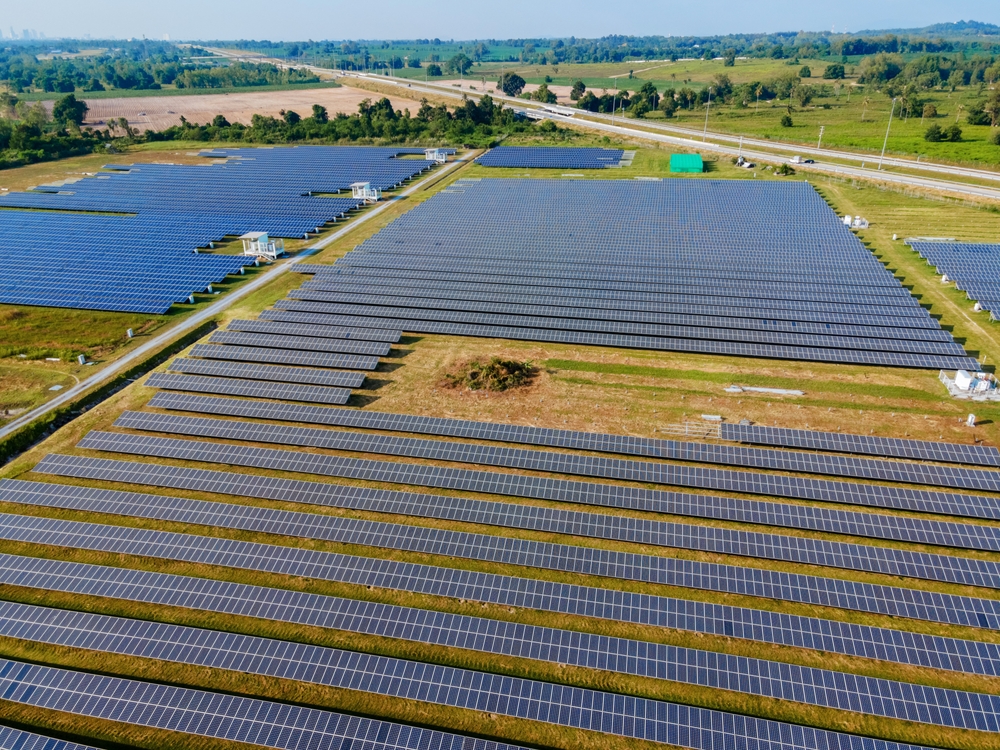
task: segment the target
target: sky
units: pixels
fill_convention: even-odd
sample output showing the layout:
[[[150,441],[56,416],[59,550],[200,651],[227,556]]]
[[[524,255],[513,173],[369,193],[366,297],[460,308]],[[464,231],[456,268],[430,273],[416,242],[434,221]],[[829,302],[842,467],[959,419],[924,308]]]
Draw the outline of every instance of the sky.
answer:
[[[227,39],[313,40],[438,38],[442,39],[580,37],[597,37],[613,34],[652,35],[706,35],[778,31],[852,31],[887,28],[916,28],[939,22],[971,20],[1000,24],[1000,2],[977,0],[840,0],[836,3],[795,0],[567,0],[506,0],[496,3],[444,0],[418,2],[411,0],[175,0],[155,3],[141,0],[103,0],[96,4],[71,0],[0,0],[0,25],[7,36],[11,27],[20,35],[22,29],[33,29],[50,37],[128,38],[141,37],[176,40]]]

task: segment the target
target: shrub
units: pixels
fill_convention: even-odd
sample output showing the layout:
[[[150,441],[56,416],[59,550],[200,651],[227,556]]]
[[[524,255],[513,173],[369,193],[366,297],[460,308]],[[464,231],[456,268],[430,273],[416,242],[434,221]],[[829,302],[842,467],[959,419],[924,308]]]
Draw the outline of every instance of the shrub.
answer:
[[[786,163],[782,163],[775,171],[775,174],[786,176],[794,175],[796,170]]]
[[[953,142],[959,142],[962,138],[962,130],[958,124],[953,124],[942,131],[942,140]]]
[[[831,64],[826,67],[823,74],[823,78],[830,80],[845,79],[845,67],[841,64]]]
[[[938,142],[942,140],[943,136],[942,130],[939,125],[933,124],[925,131],[924,140],[930,142]]]
[[[493,357],[485,363],[477,359],[462,367],[459,372],[445,376],[446,384],[455,387],[466,387],[471,390],[485,390],[500,392],[528,384],[537,372],[531,362],[519,362]]]
[[[934,104],[928,103],[923,106],[922,113],[923,118],[935,118],[938,114],[937,110]]]
[[[426,71],[428,76],[433,77],[438,77],[442,76],[442,70],[440,66],[436,64],[429,64]]]
[[[811,70],[809,66],[803,66],[799,72],[799,77],[804,78],[811,78]]]
[[[1000,146],[1000,130],[991,136],[990,141],[993,145]]]
[[[780,123],[781,127],[789,128],[793,126],[793,120],[789,114],[785,114],[781,119]]]

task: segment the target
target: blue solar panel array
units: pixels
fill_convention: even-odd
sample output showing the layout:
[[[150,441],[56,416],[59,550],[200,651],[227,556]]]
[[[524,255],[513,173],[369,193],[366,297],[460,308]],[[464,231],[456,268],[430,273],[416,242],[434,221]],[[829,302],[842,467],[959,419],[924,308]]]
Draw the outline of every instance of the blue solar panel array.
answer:
[[[254,261],[247,257],[194,252],[226,237],[262,230],[276,237],[304,237],[357,207],[359,200],[335,194],[357,181],[370,181],[376,188],[389,189],[433,166],[431,161],[395,157],[420,150],[364,147],[300,147],[277,149],[237,149],[205,154],[225,158],[200,165],[142,164],[112,167],[96,176],[0,196],[0,234],[0,243],[5,248],[4,273],[0,279],[0,303],[153,313],[162,313]]]
[[[625,151],[618,149],[567,147],[531,147],[499,146],[489,150],[483,155],[477,158],[476,162],[485,167],[582,169],[600,169],[619,166]]]
[[[804,183],[669,180],[664,182],[486,179],[459,181],[393,222],[332,265],[299,267],[316,278],[264,316],[276,322],[400,329],[404,331],[745,356],[937,369],[981,369],[884,266],[846,229],[812,187]]]
[[[1000,320],[1000,244],[914,241],[910,243],[914,250],[931,265],[935,267],[938,274],[948,277],[958,289],[966,292],[969,299],[978,301],[983,309],[990,311],[993,320]]]

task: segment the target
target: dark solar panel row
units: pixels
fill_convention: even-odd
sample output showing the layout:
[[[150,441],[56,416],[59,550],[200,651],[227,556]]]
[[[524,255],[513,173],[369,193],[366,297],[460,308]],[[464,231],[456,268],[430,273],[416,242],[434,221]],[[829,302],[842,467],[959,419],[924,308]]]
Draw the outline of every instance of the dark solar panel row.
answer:
[[[197,375],[178,375],[166,373],[152,373],[144,383],[147,387],[171,390],[253,397],[258,398],[274,398],[292,401],[327,404],[346,404],[351,395],[350,389],[316,385],[306,385],[257,380],[246,380],[227,377],[217,377]]]
[[[278,305],[284,310],[338,314],[328,324],[397,327],[407,331],[763,357],[939,369],[979,367],[964,350],[933,323],[917,329],[902,320],[930,318],[908,292],[843,225],[809,185],[743,183],[739,181],[567,181],[494,179],[460,181],[409,212],[320,273],[317,282],[339,284],[337,291],[312,287],[292,292],[294,298],[327,303],[327,308]],[[756,307],[763,300],[781,301],[773,307],[789,311],[788,302],[827,305],[834,314],[871,316],[873,307],[881,312],[881,326],[826,319],[813,310],[805,321],[789,315],[728,315],[711,311],[698,296],[718,297],[726,308]],[[570,306],[543,291],[562,286],[656,294],[644,310],[589,303],[582,295]],[[412,282],[419,277],[432,282],[506,284],[522,288],[536,284],[540,293],[493,298],[483,292],[464,294]],[[423,289],[408,296],[371,287],[386,287],[390,277]],[[653,306],[678,302],[677,293],[686,297],[684,304],[702,304],[700,311],[669,311]],[[798,220],[775,233],[774,216],[796,215]],[[545,219],[523,208],[547,205]]]
[[[521,695],[537,705],[530,717],[568,726],[578,726],[630,737],[630,731],[606,727],[605,718],[625,696],[476,671],[339,649],[156,622],[7,602],[0,604],[0,635],[21,640],[89,651],[255,674],[469,709],[477,708],[484,697],[498,700],[502,695],[511,699],[501,713],[526,718],[529,712],[518,710]],[[579,637],[580,645],[550,643],[560,632],[542,628],[535,638],[492,639],[480,647],[473,639],[445,644],[514,657],[521,656],[605,671],[630,674],[830,708],[941,726],[988,731],[1000,729],[1000,696],[937,688],[805,667],[790,670],[787,664],[700,650],[621,640],[613,648],[602,647],[602,638]],[[588,706],[609,706],[584,722],[566,715],[565,708],[574,704],[579,696]],[[632,718],[645,717],[649,709],[639,700],[624,714]]]
[[[917,340],[947,342],[953,340],[947,331],[922,324],[918,327],[888,327],[884,318],[877,316],[845,315],[841,313],[810,314],[797,310],[790,313],[780,309],[717,306],[705,304],[702,298],[695,304],[549,294],[540,294],[538,289],[531,293],[489,292],[476,285],[470,290],[433,289],[429,287],[384,285],[361,283],[325,283],[312,281],[304,283],[294,296],[301,298],[304,292],[327,294],[331,301],[351,302],[366,297],[386,297],[397,300],[393,305],[414,306],[413,301],[446,301],[450,304],[474,302],[545,306],[552,317],[582,316],[599,318],[635,313],[648,322],[672,322],[688,325],[725,326],[754,329],[759,327],[790,332],[812,332],[844,336],[862,336],[876,338],[911,338]],[[282,320],[268,315],[271,320]]]
[[[664,522],[641,530],[639,537],[653,545],[762,559],[791,561],[814,565],[1000,589],[1000,565],[990,561],[813,539]],[[671,575],[675,564],[671,558],[604,551],[569,545],[546,545],[527,540],[379,522],[295,516],[295,521],[274,523],[274,533],[288,533],[281,530],[293,526],[297,534],[358,544],[502,561],[522,557],[560,560],[559,566],[568,564],[573,572],[616,577],[619,569],[628,567],[643,580],[660,580],[663,575]],[[203,452],[203,460],[225,463],[218,444],[190,443],[176,448]],[[237,509],[229,506],[219,509],[213,524],[244,529]],[[84,503],[83,509],[93,509],[95,500],[39,498],[39,502]],[[80,446],[107,450],[109,446],[99,434],[82,442]],[[258,465],[265,459],[270,469],[284,468],[278,456],[256,456]],[[157,446],[141,440],[136,447],[147,447],[150,455],[162,455]],[[544,521],[539,523],[526,514],[524,526],[548,526]],[[608,536],[614,538],[614,528],[606,519],[592,519],[608,527]],[[129,505],[126,514],[154,512]],[[262,516],[268,513],[241,509]],[[467,521],[477,521],[469,512]]]
[[[0,750],[97,750],[89,746],[85,746],[66,740],[49,737],[6,726],[0,726]]]
[[[376,512],[445,519],[515,528],[529,528],[551,532],[653,544],[658,543],[657,530],[666,531],[670,524],[626,516],[610,516],[578,511],[396,491],[367,489],[298,480],[273,480],[254,475],[252,480],[238,474],[78,457],[63,457],[58,463],[46,463],[47,470],[60,475],[174,488],[197,489],[238,496],[250,496],[363,509]],[[943,546],[992,551],[1000,550],[1000,528],[890,515],[881,515],[711,496],[663,492],[654,500],[633,503],[632,509],[676,515]]]
[[[264,320],[235,320],[227,323],[227,330],[252,333],[281,334],[296,336],[303,336],[394,343],[398,342],[401,335],[399,331],[364,328],[348,328],[333,326],[307,326]]]
[[[73,716],[83,716],[196,736],[287,750],[313,750],[320,747],[361,747],[377,750],[519,750],[514,746],[428,729],[294,705],[26,663],[0,659],[0,689],[5,701]],[[711,722],[717,712],[707,712],[705,732],[711,740]],[[843,735],[840,745],[845,750],[852,750],[852,735]],[[769,732],[773,722],[762,722],[758,731]],[[55,739],[44,750],[62,748]],[[699,743],[698,750],[709,750],[710,745]],[[784,725],[775,724],[774,731],[781,731]],[[792,744],[775,746],[792,750]],[[804,730],[812,736],[816,730]],[[832,738],[842,736],[830,732]]]
[[[797,451],[763,449],[578,431],[457,419],[275,403],[263,403],[195,396],[163,394],[155,396],[150,405],[168,409],[270,420],[423,434],[565,448],[645,457],[840,476],[847,476],[945,486],[993,488],[994,478],[1000,479],[997,472],[965,469],[957,467],[839,456]],[[723,439],[738,441],[745,426],[722,423]],[[948,444],[927,444],[940,446],[935,455],[955,458]],[[995,455],[995,448],[981,450],[983,456]]]
[[[391,328],[413,333],[427,333],[489,338],[497,338],[583,345],[729,355],[747,357],[906,367],[922,369],[963,369],[980,372],[981,367],[975,358],[922,354],[822,348],[733,341],[675,338],[542,328],[516,327],[512,325],[513,316],[479,316],[488,323],[449,322],[424,319],[407,310],[408,317],[378,317],[387,309],[378,307],[350,306],[363,311],[363,315],[330,314],[330,325],[353,325],[377,328]],[[276,308],[316,312],[331,312],[331,304],[278,300]],[[441,313],[432,317],[462,318],[466,316],[453,313]],[[517,318],[518,322],[533,322],[532,318]]]
[[[98,590],[101,597],[165,605],[330,628],[445,645],[463,645],[468,637],[482,647],[481,634],[497,639],[541,640],[548,649],[564,642],[580,648],[592,637],[600,647],[628,654],[631,649],[627,639],[596,638],[576,631],[565,631],[421,609],[192,577],[0,554],[0,581],[24,587],[87,595]],[[660,598],[662,618],[653,624],[679,629],[946,670],[988,675],[1000,674],[1000,648],[996,644],[931,636],[901,631],[694,601]],[[564,611],[560,605],[547,602],[541,606],[551,611]],[[600,607],[588,615],[600,618],[610,614]]]
[[[207,360],[201,359],[177,358],[167,368],[172,371],[188,374],[257,380],[281,383],[294,383],[351,388],[361,388],[365,378],[364,373],[356,372],[334,371],[310,368]]]
[[[871,506],[966,515],[975,510],[981,517],[1000,515],[1000,498],[951,494],[936,491],[680,465],[656,463],[511,448],[289,426],[141,412],[124,412],[115,423],[118,427],[281,445],[294,445],[419,458],[652,483]],[[384,481],[473,489],[484,492],[562,500],[580,493],[606,498],[599,504],[621,505],[619,498],[634,497],[632,488],[615,485],[581,483],[567,480],[430,466],[369,461],[366,465],[373,477],[385,475]],[[331,462],[326,470],[335,470],[337,458],[323,457]]]
[[[222,346],[207,344],[196,344],[190,352],[190,356],[208,359],[252,363],[271,363],[285,365],[294,365],[331,368],[342,368],[360,370],[374,370],[379,362],[378,356],[369,356],[301,351],[291,351],[261,347],[243,346]]]
[[[974,444],[967,445],[950,443],[813,431],[763,426],[723,423],[721,427],[723,439],[746,443],[812,449],[826,451],[930,460],[952,463],[1000,467],[1000,452],[996,447]]]
[[[301,351],[355,354],[379,357],[387,355],[390,349],[390,344],[377,341],[371,341],[324,338],[320,337],[290,336],[271,334],[246,333],[235,331],[217,331],[208,338],[209,343],[228,344],[246,347],[296,350]]]
[[[595,588],[377,558],[362,557],[221,538],[0,513],[0,539],[78,549],[102,551],[295,576],[432,595],[647,624],[666,625],[675,600],[624,591]],[[1000,601],[810,576],[679,560],[677,578],[670,584],[688,588],[818,604],[851,610],[992,629],[1000,628]]]
[[[330,303],[330,311],[339,314],[359,314],[361,305],[384,309],[386,315],[428,317],[427,310],[476,314],[465,318],[470,322],[480,322],[483,315],[508,315],[519,324],[534,327],[554,327],[557,320],[570,330],[604,330],[647,335],[696,337],[707,328],[713,332],[703,337],[730,340],[750,340],[843,348],[878,349],[966,356],[964,351],[944,330],[843,326],[827,323],[792,322],[788,323],[748,318],[728,318],[715,315],[683,315],[591,307],[586,308],[531,304],[402,297],[395,295],[342,293],[297,288],[289,293],[289,298]],[[524,322],[521,318],[533,318],[536,323]]]
[[[625,152],[620,149],[586,148],[576,147],[532,147],[498,146],[492,148],[476,159],[477,163],[485,167],[550,168],[577,169],[595,169],[618,166]]]

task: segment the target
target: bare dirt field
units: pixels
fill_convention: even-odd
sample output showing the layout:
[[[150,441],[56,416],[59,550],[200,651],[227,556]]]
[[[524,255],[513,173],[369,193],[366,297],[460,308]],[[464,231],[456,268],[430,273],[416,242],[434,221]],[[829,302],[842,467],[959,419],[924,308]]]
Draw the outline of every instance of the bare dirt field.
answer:
[[[471,92],[493,94],[497,93],[496,75],[486,78],[485,89],[482,78],[452,79],[433,80],[433,83],[453,86]],[[572,104],[570,97],[572,86],[549,84],[548,89],[557,96],[558,103],[568,105]],[[533,93],[539,88],[538,84],[529,84],[524,87],[524,93]],[[598,89],[595,94],[599,93]]]
[[[194,94],[187,96],[166,96],[136,97],[86,100],[89,108],[86,126],[102,127],[108,119],[126,117],[131,126],[140,130],[161,130],[180,123],[180,117],[184,116],[189,122],[205,124],[218,114],[222,114],[231,122],[249,124],[253,114],[277,116],[281,110],[294,110],[304,117],[309,115],[313,104],[319,104],[326,107],[331,116],[340,113],[355,114],[360,101],[373,95],[353,88],[344,87],[226,94]],[[395,109],[408,109],[415,113],[420,107],[419,101],[390,96]]]

